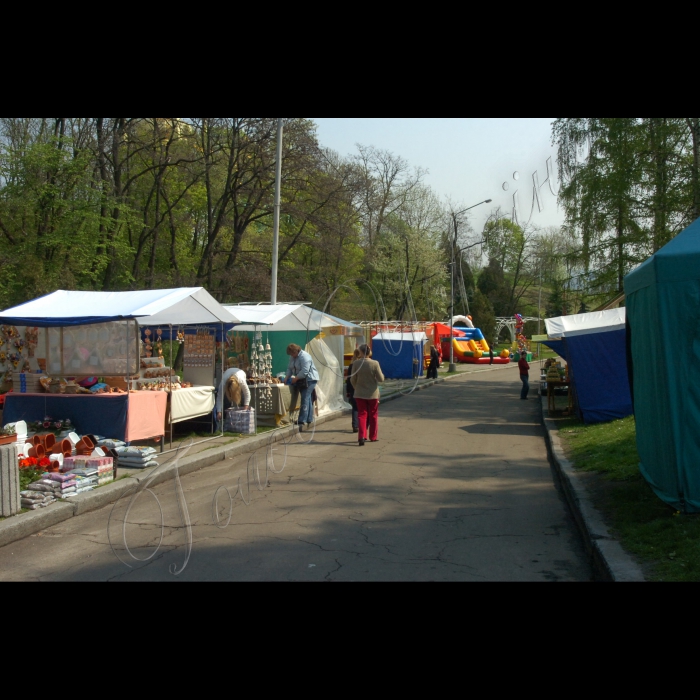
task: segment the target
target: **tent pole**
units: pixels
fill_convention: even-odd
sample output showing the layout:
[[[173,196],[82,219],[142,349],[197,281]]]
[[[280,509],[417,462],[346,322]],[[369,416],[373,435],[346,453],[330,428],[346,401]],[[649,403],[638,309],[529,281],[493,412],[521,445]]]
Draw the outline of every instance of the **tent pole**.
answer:
[[[172,374],[174,362],[173,355],[173,342],[172,333],[173,327],[171,323],[169,327],[170,333],[170,359],[171,365],[169,377],[169,390],[166,405],[166,412],[171,413],[167,411],[167,403],[169,402],[172,408],[172,398],[173,394],[172,381]],[[161,444],[162,445],[161,452],[162,453],[164,446],[165,436],[164,434]],[[172,431],[170,436],[171,442],[172,447]],[[165,425],[164,430],[165,432]]]
[[[127,319],[126,324],[126,366],[127,392],[127,407],[126,428],[126,432],[128,432],[129,414],[129,395],[128,391],[130,378],[131,374],[130,370],[129,357],[129,347],[130,343],[129,334],[129,322]],[[130,441],[126,440],[126,434],[125,436],[125,441],[128,445]]]

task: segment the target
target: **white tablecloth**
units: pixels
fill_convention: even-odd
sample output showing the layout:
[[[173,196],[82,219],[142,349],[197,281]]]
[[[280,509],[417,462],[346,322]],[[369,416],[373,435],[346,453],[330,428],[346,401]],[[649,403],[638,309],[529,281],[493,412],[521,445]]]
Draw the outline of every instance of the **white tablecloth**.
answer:
[[[170,407],[171,417],[171,422],[176,423],[193,418],[205,415],[211,414],[215,405],[215,400],[214,387],[210,386],[197,386],[195,387],[185,388],[173,391],[171,394],[171,403]]]

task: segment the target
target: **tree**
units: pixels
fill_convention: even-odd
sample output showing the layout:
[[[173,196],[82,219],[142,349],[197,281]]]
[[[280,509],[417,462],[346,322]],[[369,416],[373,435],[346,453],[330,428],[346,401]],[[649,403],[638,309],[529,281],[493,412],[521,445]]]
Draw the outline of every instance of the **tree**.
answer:
[[[471,313],[474,326],[481,329],[489,343],[491,343],[496,330],[496,315],[493,307],[486,295],[482,293],[480,289],[476,288],[471,305]]]
[[[478,289],[481,293],[489,302],[495,316],[507,316],[512,315],[509,311],[510,295],[508,286],[506,283],[504,273],[499,261],[495,258],[490,258],[487,267],[482,270],[478,278],[477,285]]]

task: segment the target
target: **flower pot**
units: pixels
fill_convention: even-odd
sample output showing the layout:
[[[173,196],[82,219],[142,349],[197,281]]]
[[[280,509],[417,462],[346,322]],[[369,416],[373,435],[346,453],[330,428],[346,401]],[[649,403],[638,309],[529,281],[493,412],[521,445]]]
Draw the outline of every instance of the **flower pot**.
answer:
[[[29,451],[29,457],[34,457],[40,459],[44,457],[46,453],[44,446],[40,444],[35,444]]]
[[[9,435],[5,436],[0,436],[0,445],[10,444],[16,442],[17,440],[17,436],[15,435]]]
[[[58,442],[54,445],[53,450],[54,453],[60,453],[65,455],[67,452],[69,456],[72,451],[72,442],[68,439],[63,439],[60,443]]]
[[[49,433],[43,436],[44,440],[44,445],[47,452],[51,452],[53,448],[56,443],[56,438],[53,433]]]

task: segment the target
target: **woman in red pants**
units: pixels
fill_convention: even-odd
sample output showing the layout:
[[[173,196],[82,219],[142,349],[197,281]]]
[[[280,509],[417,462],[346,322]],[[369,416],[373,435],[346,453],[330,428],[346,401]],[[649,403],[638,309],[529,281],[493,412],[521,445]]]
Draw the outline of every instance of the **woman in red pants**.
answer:
[[[369,426],[369,440],[375,443],[378,439],[378,424],[379,386],[385,379],[378,362],[371,359],[371,350],[366,344],[359,347],[360,355],[358,359],[353,362],[353,375],[350,380],[354,388],[354,398],[356,402],[358,411],[358,423],[359,431],[358,438],[359,446],[364,446],[367,436],[367,430]]]

